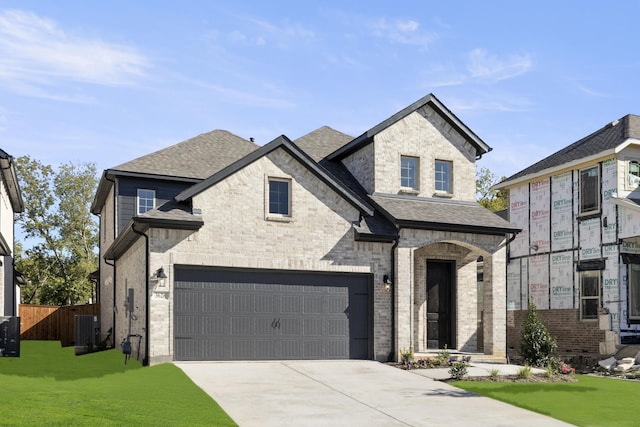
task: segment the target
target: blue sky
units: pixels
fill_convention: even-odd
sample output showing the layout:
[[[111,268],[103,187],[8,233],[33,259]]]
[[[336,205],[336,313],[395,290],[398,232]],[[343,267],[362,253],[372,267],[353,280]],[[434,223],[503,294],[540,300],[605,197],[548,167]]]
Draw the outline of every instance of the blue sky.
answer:
[[[564,146],[629,113],[640,114],[640,57],[637,53],[639,2],[551,1],[524,2],[504,1],[370,1],[362,2],[244,1],[228,2],[108,1],[0,1],[0,147],[15,157],[28,155],[48,164],[95,162],[100,171],[213,129],[225,129],[263,145],[283,133],[295,139],[325,124],[355,137],[428,93],[433,93],[494,150],[477,163],[500,176],[512,174]]]

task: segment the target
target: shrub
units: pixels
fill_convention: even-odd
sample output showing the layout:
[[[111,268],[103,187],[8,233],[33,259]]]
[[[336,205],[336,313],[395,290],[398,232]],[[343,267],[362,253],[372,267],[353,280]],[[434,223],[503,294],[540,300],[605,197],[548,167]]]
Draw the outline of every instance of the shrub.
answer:
[[[521,353],[526,364],[543,367],[546,366],[548,361],[557,348],[556,340],[549,334],[548,330],[539,317],[535,305],[530,301],[522,335]]]
[[[467,363],[458,361],[452,363],[450,368],[448,372],[452,379],[459,380],[461,379],[468,374]]]
[[[490,378],[493,380],[497,379],[500,373],[500,370],[497,368],[493,368],[490,372]]]
[[[518,378],[524,379],[528,379],[532,377],[532,370],[530,366],[526,365],[525,366],[518,370],[517,375]]]
[[[412,362],[414,359],[414,354],[412,348],[407,348],[409,349],[404,349],[400,351],[401,362],[404,363],[408,362]]]
[[[450,352],[448,351],[446,346],[445,345],[444,349],[440,350],[436,356],[435,357],[435,364],[438,366],[448,366],[450,361]]]

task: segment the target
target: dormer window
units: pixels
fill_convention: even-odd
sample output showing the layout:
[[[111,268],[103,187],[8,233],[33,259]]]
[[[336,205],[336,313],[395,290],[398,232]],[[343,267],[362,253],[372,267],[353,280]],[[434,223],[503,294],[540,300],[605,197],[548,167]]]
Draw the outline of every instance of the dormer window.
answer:
[[[143,214],[146,212],[155,208],[155,190],[141,189],[137,189],[137,211],[138,215]]]
[[[405,156],[401,156],[401,187],[407,189],[418,190],[419,163],[419,159],[417,157]]]

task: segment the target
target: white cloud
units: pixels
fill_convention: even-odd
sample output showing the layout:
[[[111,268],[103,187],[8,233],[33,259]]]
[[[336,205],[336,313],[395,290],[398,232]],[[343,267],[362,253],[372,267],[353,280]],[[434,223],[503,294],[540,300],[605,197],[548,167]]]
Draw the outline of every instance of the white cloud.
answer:
[[[145,75],[146,70],[150,65],[147,59],[130,47],[82,37],[67,33],[53,21],[30,12],[17,10],[5,10],[0,12],[0,75],[9,89],[14,82],[21,83],[23,92],[35,96],[46,95],[42,87],[53,86],[67,82],[78,82],[112,86],[128,85]],[[51,95],[54,99],[59,96]]]
[[[426,49],[436,38],[436,34],[420,30],[420,24],[413,20],[398,20],[390,22],[385,19],[381,19],[373,24],[373,33],[375,36],[387,39],[395,43],[419,46]]]
[[[281,49],[287,49],[293,44],[299,43],[301,41],[310,41],[315,39],[315,33],[299,24],[294,24],[287,22],[280,24],[274,24],[265,20],[253,18],[246,18],[251,23],[251,27],[242,32],[245,37],[241,40],[235,40],[248,44],[253,44],[259,46],[263,46],[269,44]],[[253,33],[250,36],[246,33]]]
[[[468,69],[472,78],[487,80],[503,80],[515,77],[523,74],[529,71],[533,65],[533,61],[528,54],[518,55],[512,55],[506,58],[502,59],[488,53],[485,49],[477,48],[468,53]]]

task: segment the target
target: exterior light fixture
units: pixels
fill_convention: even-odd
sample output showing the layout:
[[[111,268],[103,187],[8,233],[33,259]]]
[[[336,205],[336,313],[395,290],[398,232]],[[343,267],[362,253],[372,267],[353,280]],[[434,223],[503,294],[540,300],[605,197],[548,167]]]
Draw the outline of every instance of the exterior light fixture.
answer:
[[[385,274],[383,277],[383,284],[384,288],[386,291],[390,291],[392,284],[392,282],[388,275]]]

